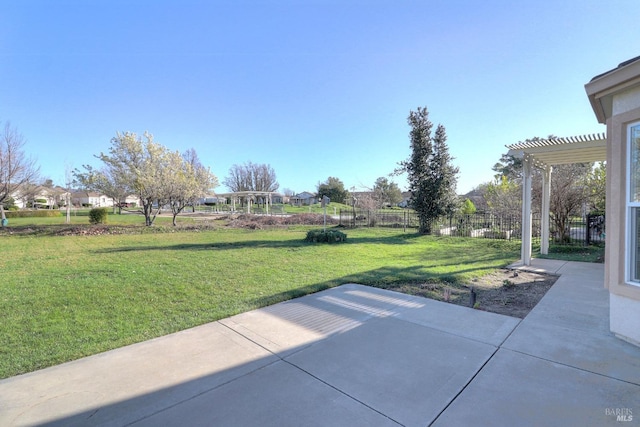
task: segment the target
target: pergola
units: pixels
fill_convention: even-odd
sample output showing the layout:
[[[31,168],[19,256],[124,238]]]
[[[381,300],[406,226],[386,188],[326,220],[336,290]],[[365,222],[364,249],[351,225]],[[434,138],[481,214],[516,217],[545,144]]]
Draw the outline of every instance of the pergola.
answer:
[[[275,192],[259,191],[240,191],[238,192],[234,192],[217,194],[218,197],[231,198],[232,208],[234,212],[236,209],[236,201],[240,201],[241,199],[245,199],[248,205],[247,212],[251,212],[251,207],[252,201],[261,198],[264,200],[265,209],[267,214],[269,213],[269,206],[272,205],[272,199],[273,195],[278,195],[280,194]]]
[[[586,163],[607,160],[606,151],[607,147],[605,133],[596,134],[522,142],[506,146],[509,150],[508,154],[523,160],[522,238],[521,257],[522,265],[531,265],[532,247],[532,225],[531,210],[532,172],[534,167],[541,169],[543,173],[541,217],[541,243],[540,254],[547,254],[549,242],[549,218],[550,186],[552,170],[554,165],[577,163]]]

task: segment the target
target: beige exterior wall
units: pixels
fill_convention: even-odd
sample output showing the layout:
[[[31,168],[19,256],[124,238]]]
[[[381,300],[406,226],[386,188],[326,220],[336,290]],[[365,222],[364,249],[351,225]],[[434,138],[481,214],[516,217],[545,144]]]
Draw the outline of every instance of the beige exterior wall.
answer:
[[[618,113],[607,120],[608,147],[607,152],[607,229],[605,261],[605,285],[610,291],[610,330],[621,338],[633,343],[640,343],[640,286],[631,285],[626,283],[626,270],[628,266],[628,254],[626,250],[627,223],[626,214],[626,193],[628,184],[627,173],[627,164],[628,124],[640,120],[640,88],[633,90],[628,90],[619,96],[613,96],[613,111]]]
[[[626,283],[628,265],[630,261],[629,252],[627,248],[627,237],[631,231],[627,229],[627,189],[629,184],[627,175],[628,163],[628,124],[640,121],[640,60],[636,58],[621,64],[616,68],[595,78],[585,86],[591,104],[598,121],[607,125],[607,176],[605,274],[605,286],[610,292],[610,330],[621,338],[640,346],[640,286]]]
[[[609,119],[607,124],[608,134],[608,143],[607,164],[612,166],[607,168],[607,237],[605,258],[607,262],[605,285],[609,288],[610,292],[623,296],[640,300],[640,287],[626,284],[625,280],[627,261],[625,237],[627,233],[626,226],[626,193],[628,184],[627,179],[627,124],[640,120],[640,107],[622,114],[617,115]],[[636,93],[640,102],[640,88]]]
[[[640,96],[638,96],[638,88],[633,88],[621,92],[612,97],[612,117],[624,114],[633,110],[640,107]]]

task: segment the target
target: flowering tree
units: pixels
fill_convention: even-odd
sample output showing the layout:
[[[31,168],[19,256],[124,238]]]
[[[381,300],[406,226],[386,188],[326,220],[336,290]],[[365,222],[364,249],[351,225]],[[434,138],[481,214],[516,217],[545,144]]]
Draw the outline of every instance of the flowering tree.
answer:
[[[146,132],[142,138],[131,132],[117,134],[111,141],[111,146],[108,154],[102,153],[96,157],[104,163],[104,168],[98,171],[86,166],[84,174],[76,170],[76,180],[89,189],[124,197],[135,193],[141,203],[141,212],[144,216],[146,225],[151,226],[163,206],[170,205],[174,215],[173,220],[175,226],[176,216],[188,205],[194,203],[196,199],[217,185],[217,178],[199,163],[194,151],[188,156],[182,156],[177,152],[170,151],[165,147],[155,142],[152,135]]]

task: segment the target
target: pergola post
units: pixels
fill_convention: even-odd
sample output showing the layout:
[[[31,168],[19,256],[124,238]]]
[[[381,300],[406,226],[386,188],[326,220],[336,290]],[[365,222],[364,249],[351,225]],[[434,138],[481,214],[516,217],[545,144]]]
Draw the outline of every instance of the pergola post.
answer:
[[[551,188],[550,184],[551,180],[552,166],[546,166],[543,170],[542,196],[541,229],[541,244],[540,253],[545,255],[548,254],[549,246],[550,213],[550,194]]]
[[[271,197],[271,193],[267,193],[269,194],[265,197],[266,201],[265,203],[266,205],[266,213],[268,216],[269,212],[269,206],[272,202]]]
[[[532,239],[531,199],[532,181],[532,160],[530,155],[525,155],[523,159],[523,181],[522,226],[521,234],[522,244],[521,249],[522,263],[527,266],[531,265]]]

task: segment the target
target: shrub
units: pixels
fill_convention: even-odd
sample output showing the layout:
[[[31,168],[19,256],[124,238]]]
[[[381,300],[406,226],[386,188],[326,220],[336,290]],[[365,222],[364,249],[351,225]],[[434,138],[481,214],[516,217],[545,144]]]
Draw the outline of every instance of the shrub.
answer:
[[[307,234],[305,240],[306,242],[319,243],[337,243],[346,241],[346,234],[340,231],[336,230],[310,230]]]
[[[106,208],[94,208],[90,210],[89,215],[89,222],[92,224],[106,224],[107,222],[108,212]]]
[[[11,197],[8,197],[4,202],[4,209],[7,210],[17,210],[18,208],[15,204],[15,199]]]

